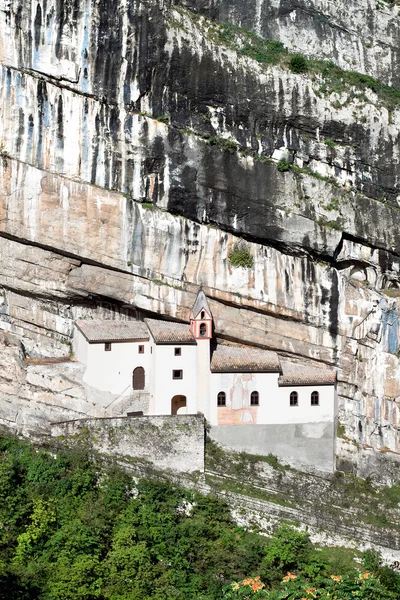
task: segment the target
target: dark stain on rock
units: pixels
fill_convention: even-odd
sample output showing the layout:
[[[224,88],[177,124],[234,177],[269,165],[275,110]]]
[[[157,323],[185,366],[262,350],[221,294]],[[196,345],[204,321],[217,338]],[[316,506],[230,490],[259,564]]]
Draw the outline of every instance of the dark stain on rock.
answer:
[[[331,272],[331,278],[332,284],[330,292],[329,305],[329,314],[330,330],[332,334],[337,335],[339,332],[339,280],[337,271],[334,268]]]
[[[97,166],[99,151],[100,127],[100,118],[98,113],[95,118],[95,134],[93,142],[92,140],[93,150],[92,158],[91,175],[91,183],[94,184],[96,183],[97,170]]]
[[[289,294],[290,292],[290,280],[289,275],[286,269],[285,270],[284,274],[285,276],[285,285],[286,293]]]
[[[37,149],[36,153],[37,157],[37,164],[39,168],[43,168],[43,147],[42,149],[43,139],[44,117],[46,109],[47,100],[47,92],[46,83],[42,80],[38,80],[37,87],[38,118],[38,134]]]
[[[40,38],[42,22],[42,10],[40,4],[37,4],[36,13],[34,23],[34,40],[36,52],[38,52],[40,43]]]
[[[17,153],[21,151],[22,143],[24,139],[25,127],[25,117],[23,109],[19,106],[18,113],[18,130],[16,140],[16,149]]]
[[[60,94],[57,105],[57,136],[60,146],[64,146],[64,125],[63,106],[63,102],[62,95]]]

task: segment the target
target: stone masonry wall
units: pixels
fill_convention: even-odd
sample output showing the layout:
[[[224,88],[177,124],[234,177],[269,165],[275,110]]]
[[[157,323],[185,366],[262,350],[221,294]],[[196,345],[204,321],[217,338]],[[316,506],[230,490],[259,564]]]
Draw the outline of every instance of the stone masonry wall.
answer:
[[[204,472],[204,418],[199,415],[183,415],[178,417],[174,416],[159,416],[127,417],[107,419],[83,419],[59,423],[52,423],[51,428],[51,435],[59,439],[64,444],[84,444],[103,454],[114,457],[126,463],[140,461],[148,463],[161,470],[189,473],[198,471]]]

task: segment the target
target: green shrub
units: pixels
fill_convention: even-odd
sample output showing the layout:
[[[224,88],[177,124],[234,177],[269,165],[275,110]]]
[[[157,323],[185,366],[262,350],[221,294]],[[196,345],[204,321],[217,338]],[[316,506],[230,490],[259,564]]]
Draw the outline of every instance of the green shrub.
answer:
[[[282,56],[285,52],[285,48],[281,42],[280,42],[256,38],[255,36],[247,40],[241,51],[242,55],[248,56],[261,63],[268,64],[277,64]]]
[[[333,197],[332,196],[329,203],[325,205],[323,205],[323,208],[328,211],[337,211],[339,208],[339,198]]]
[[[334,148],[336,146],[336,142],[332,139],[330,138],[326,138],[324,141],[327,146],[331,148]]]
[[[252,255],[249,250],[248,245],[242,240],[235,243],[231,251],[228,256],[229,261],[231,266],[234,267],[250,268],[254,265],[254,260]]]
[[[346,428],[345,430],[345,425],[339,421],[338,420],[337,429],[337,437],[343,439],[345,438]]]
[[[308,64],[307,60],[303,55],[299,54],[294,54],[291,58],[289,62],[289,67],[292,72],[297,74],[300,73],[306,73],[308,70]]]
[[[384,493],[387,499],[391,504],[396,505],[400,503],[400,486],[398,485],[393,485],[393,486],[385,488],[384,489]]]
[[[291,167],[291,166],[287,159],[283,158],[279,160],[279,161],[277,164],[277,169],[282,172],[289,171]]]
[[[237,152],[238,146],[231,138],[226,139],[217,136],[213,136],[207,139],[208,144],[214,146],[218,146],[225,150],[229,151],[231,153]]]
[[[374,550],[368,550],[364,552],[362,559],[363,559],[363,566],[366,571],[376,572],[380,566],[382,561],[382,557],[381,557],[380,553]]]

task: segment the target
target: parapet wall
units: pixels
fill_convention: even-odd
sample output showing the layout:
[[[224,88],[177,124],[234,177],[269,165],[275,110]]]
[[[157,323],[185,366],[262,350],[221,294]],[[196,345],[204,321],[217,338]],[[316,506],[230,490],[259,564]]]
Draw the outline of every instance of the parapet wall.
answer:
[[[204,417],[200,415],[182,415],[178,416],[153,416],[87,419],[82,419],[51,424],[51,435],[62,439],[63,443],[84,444],[103,454],[114,456],[128,463],[132,461],[146,461],[158,469],[189,473],[197,471],[204,471]]]

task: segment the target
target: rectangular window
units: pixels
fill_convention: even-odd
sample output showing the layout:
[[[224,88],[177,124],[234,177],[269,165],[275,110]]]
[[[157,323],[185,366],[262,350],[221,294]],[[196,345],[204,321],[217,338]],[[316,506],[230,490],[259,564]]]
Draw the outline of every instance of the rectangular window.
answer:
[[[144,354],[144,345],[139,345],[138,348],[138,353],[140,354]]]
[[[173,379],[175,380],[179,380],[183,379],[183,371],[181,370],[173,370]]]
[[[176,347],[175,349],[174,347],[174,355],[177,356],[181,356],[181,348]]]
[[[111,351],[111,343],[105,343],[104,348],[105,351]]]

